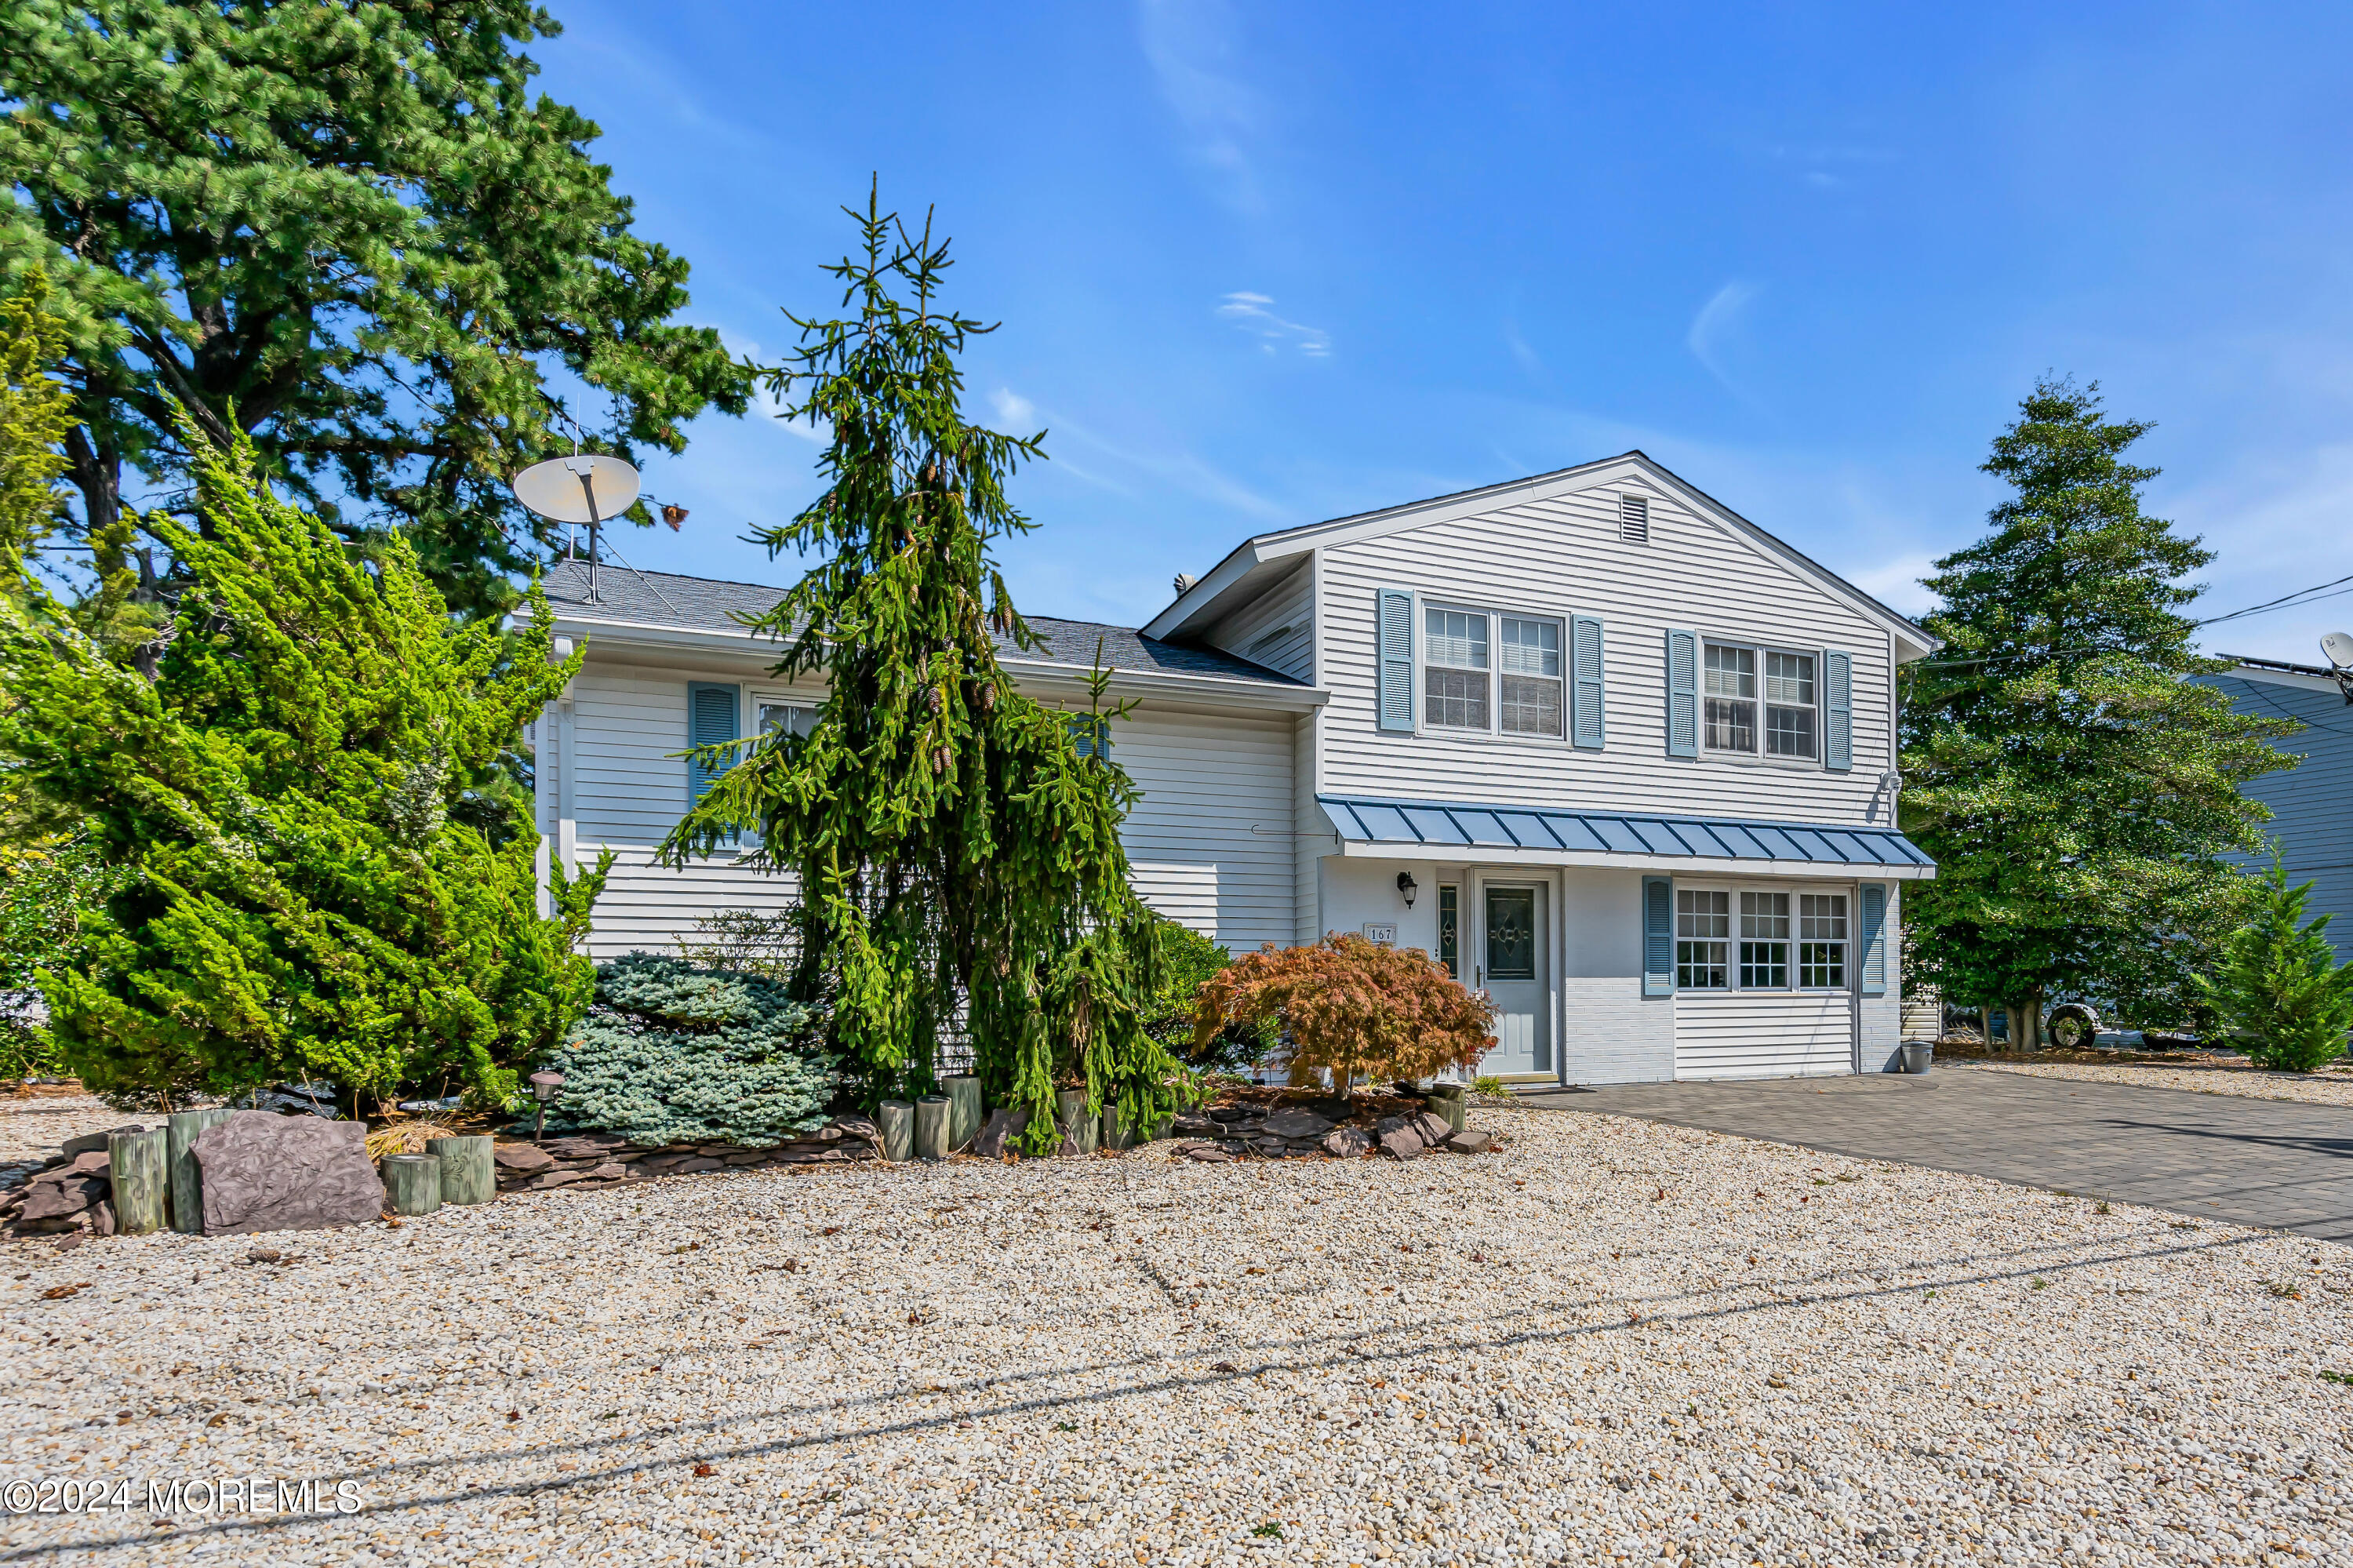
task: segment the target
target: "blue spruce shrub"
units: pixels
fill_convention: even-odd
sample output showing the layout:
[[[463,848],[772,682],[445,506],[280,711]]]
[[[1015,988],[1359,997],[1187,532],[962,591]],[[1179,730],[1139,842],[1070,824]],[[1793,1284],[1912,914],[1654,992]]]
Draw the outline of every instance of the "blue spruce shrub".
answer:
[[[552,1066],[566,1075],[562,1095],[549,1111],[551,1127],[610,1131],[639,1143],[730,1143],[755,1147],[782,1142],[819,1124],[832,1092],[833,1061],[811,1048],[818,1015],[757,975],[704,969],[677,958],[637,952],[598,967],[596,1001]]]

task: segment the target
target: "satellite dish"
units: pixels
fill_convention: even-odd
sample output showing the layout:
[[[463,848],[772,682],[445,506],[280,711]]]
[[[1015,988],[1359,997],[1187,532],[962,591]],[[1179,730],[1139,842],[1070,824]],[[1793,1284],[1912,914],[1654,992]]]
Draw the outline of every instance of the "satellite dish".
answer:
[[[577,454],[543,461],[516,474],[512,484],[516,497],[527,509],[552,521],[568,524],[598,523],[626,511],[638,499],[641,486],[638,471],[623,460],[601,454]]]
[[[2343,632],[2330,632],[2320,640],[2321,650],[2333,666],[2340,670],[2353,667],[2353,636]]]

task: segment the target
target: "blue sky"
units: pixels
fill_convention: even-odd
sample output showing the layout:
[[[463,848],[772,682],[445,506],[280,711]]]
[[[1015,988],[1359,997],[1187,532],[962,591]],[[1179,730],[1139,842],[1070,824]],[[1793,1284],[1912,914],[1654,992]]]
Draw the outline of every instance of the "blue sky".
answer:
[[[545,90],[588,112],[642,229],[692,260],[692,317],[769,360],[791,341],[778,307],[828,310],[837,298],[816,265],[841,254],[871,172],[902,210],[933,206],[957,246],[953,302],[1005,325],[966,358],[975,407],[1006,428],[1048,429],[1050,461],[1022,475],[1014,493],[1041,529],[1004,554],[1026,610],[1137,624],[1244,535],[1640,449],[1903,610],[1929,559],[1976,537],[1999,489],[1975,467],[2039,372],[2101,381],[2112,410],[2159,422],[2136,455],[2164,469],[2149,504],[2219,551],[2200,611],[2215,614],[2353,571],[2353,95],[2343,83],[2353,8],[2332,6],[1223,5],[1216,3],[791,5],[553,2],[565,34],[534,46]],[[652,465],[649,488],[693,508],[684,534],[619,537],[637,565],[776,582],[790,569],[738,535],[787,516],[816,492],[807,435],[759,418],[698,421],[687,454]],[[2215,629],[2218,650],[2312,662],[2319,631],[2353,624],[2353,599]]]

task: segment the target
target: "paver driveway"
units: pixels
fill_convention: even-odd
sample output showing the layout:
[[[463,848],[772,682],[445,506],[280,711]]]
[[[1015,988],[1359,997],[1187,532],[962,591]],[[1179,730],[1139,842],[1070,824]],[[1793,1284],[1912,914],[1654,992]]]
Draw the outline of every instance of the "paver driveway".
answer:
[[[2022,1075],[1989,1070],[1943,1071],[1917,1078],[1894,1075],[1720,1083],[1618,1086],[1581,1091],[1536,1091],[1522,1097],[1526,1102],[1581,1112],[1609,1113],[1989,1177],[2250,1224],[2280,1227],[2353,1245],[2353,1108]]]

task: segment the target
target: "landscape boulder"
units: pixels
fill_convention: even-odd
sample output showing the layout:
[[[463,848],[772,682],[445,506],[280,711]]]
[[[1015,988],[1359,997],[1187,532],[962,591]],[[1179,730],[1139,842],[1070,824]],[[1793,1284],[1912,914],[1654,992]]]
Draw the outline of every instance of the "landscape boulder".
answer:
[[[1360,1127],[1344,1126],[1335,1128],[1323,1139],[1320,1146],[1326,1154],[1339,1159],[1357,1159],[1367,1153],[1372,1146],[1372,1139]]]
[[[1425,1152],[1427,1147],[1417,1134],[1409,1128],[1399,1128],[1380,1135],[1378,1143],[1382,1151],[1399,1160],[1414,1159]]]
[[[1029,1111],[1001,1108],[992,1112],[973,1143],[973,1153],[984,1159],[1001,1160],[1011,1142],[1025,1132],[1030,1119]]]
[[[241,1110],[200,1133],[192,1147],[202,1177],[203,1230],[208,1235],[322,1228],[375,1221],[385,1208],[385,1192],[366,1149],[364,1122]]]
[[[1319,1140],[1333,1130],[1335,1125],[1332,1120],[1309,1110],[1292,1108],[1274,1111],[1264,1118],[1264,1131],[1271,1136],[1287,1140]]]
[[[1453,1134],[1446,1140],[1445,1147],[1456,1152],[1472,1154],[1482,1153],[1488,1150],[1493,1141],[1492,1135],[1482,1131],[1468,1130]]]
[[[554,1157],[537,1145],[520,1143],[498,1144],[493,1152],[494,1162],[502,1174],[529,1174],[546,1170],[554,1163]]]

